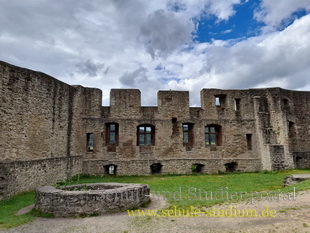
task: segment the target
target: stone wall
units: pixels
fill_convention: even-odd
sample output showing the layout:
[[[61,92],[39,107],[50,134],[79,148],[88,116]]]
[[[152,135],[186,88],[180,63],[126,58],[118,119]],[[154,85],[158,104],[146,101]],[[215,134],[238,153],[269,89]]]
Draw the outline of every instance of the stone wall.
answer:
[[[44,213],[51,213],[58,217],[63,217],[85,215],[103,214],[117,212],[139,207],[150,200],[149,193],[149,189],[147,185],[139,184],[102,183],[95,184],[77,185],[66,186],[61,189],[57,189],[51,186],[39,187],[36,192],[36,199],[35,208]]]
[[[197,159],[203,161],[204,168],[200,172],[211,173],[225,170],[226,161],[238,161],[238,171],[257,171],[262,169],[261,160],[261,146],[258,139],[262,133],[256,126],[256,113],[253,107],[253,99],[255,95],[264,93],[264,90],[231,90],[205,89],[201,90],[202,107],[189,108],[189,93],[185,91],[158,91],[158,106],[150,107],[140,107],[140,94],[139,90],[115,89],[111,91],[111,107],[102,107],[101,118],[86,119],[87,131],[94,133],[94,150],[85,154],[83,172],[95,174],[104,174],[104,165],[127,163],[132,165],[127,167],[118,165],[118,174],[133,174],[137,175],[150,174],[150,165],[155,161],[165,164],[162,168],[162,173],[170,173],[187,174],[192,173],[191,167]],[[138,145],[138,125],[150,125],[154,127],[154,139],[152,145]],[[219,145],[206,145],[205,138],[205,128],[209,125],[215,125],[221,128],[219,133],[220,141]],[[118,141],[113,151],[109,150],[108,135],[108,127],[110,123],[118,123]],[[191,124],[191,144],[184,144],[183,136],[183,124]],[[221,102],[220,106],[216,106],[216,97],[220,98]],[[238,109],[236,109],[236,101],[238,101]],[[269,144],[265,140],[262,144]],[[96,161],[107,161],[102,163]],[[130,107],[134,108],[132,112]]]
[[[36,187],[44,185],[52,185],[58,182],[64,181],[70,177],[81,173],[82,163],[82,157],[64,157],[60,158],[52,158],[37,160],[31,160],[10,162],[6,162],[0,163],[0,200],[14,194],[21,192],[34,190]]]
[[[34,189],[37,185],[52,184],[58,181],[67,179],[70,176],[81,172],[82,165],[81,159],[85,152],[86,143],[84,117],[100,117],[101,111],[101,90],[86,88],[79,86],[71,86],[45,74],[14,66],[0,61],[0,87],[1,95],[0,118],[0,165],[2,168],[0,172],[0,187],[1,191],[0,198],[19,192]]]
[[[150,166],[155,163],[162,165],[161,173],[169,173],[188,174],[192,172],[192,164],[201,164],[200,173],[210,173],[235,170],[242,171],[275,170],[297,167],[308,167],[308,157],[303,155],[300,161],[294,160],[293,153],[310,153],[310,125],[310,93],[286,90],[279,88],[236,90],[206,89],[201,90],[201,107],[189,107],[189,91],[158,91],[158,106],[141,106],[141,92],[136,89],[112,89],[110,95],[110,106],[101,106],[102,94],[100,89],[71,86],[45,74],[14,66],[0,61],[1,92],[0,121],[0,162],[2,167],[0,185],[3,193],[11,194],[32,188],[37,184],[49,183],[79,172],[94,174],[108,174],[105,169],[111,164],[117,165],[117,175],[135,175],[150,174]],[[24,165],[27,170],[27,178],[34,180],[28,183],[18,177],[14,180],[18,185],[16,189],[11,188],[6,184]],[[54,167],[54,162],[60,159],[57,180],[49,175],[58,170],[53,168],[37,177],[37,172],[47,161],[51,161],[48,166]],[[81,157],[82,161],[74,163],[73,173],[66,165],[71,159]],[[112,123],[117,128],[113,133],[116,141],[111,143],[109,127]],[[87,144],[89,135],[93,135],[93,145],[90,150]],[[211,135],[205,130],[216,130],[215,134]],[[140,129],[147,131],[144,136],[139,133]],[[216,138],[212,143],[210,137]],[[183,131],[187,127],[187,132]]]
[[[174,159],[158,160],[152,159],[147,160],[146,159],[142,160],[84,160],[83,165],[83,173],[95,175],[108,175],[108,166],[112,165],[116,166],[116,175],[152,175],[151,164],[161,164],[161,169],[159,173],[164,174],[192,174],[196,172],[192,170],[193,166],[197,164],[201,166],[201,170],[198,172],[205,174],[211,174],[221,172],[226,172],[225,164],[234,162],[238,164],[235,171],[252,172],[257,171],[261,168],[260,159]]]

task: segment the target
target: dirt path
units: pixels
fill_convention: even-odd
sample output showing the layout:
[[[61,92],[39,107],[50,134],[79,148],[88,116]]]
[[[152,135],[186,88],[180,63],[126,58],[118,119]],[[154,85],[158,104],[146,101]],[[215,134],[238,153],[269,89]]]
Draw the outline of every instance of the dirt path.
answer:
[[[142,233],[154,232],[232,232],[294,232],[298,233],[303,232],[310,232],[310,191],[298,193],[295,201],[263,201],[252,204],[249,203],[225,204],[213,208],[225,210],[229,209],[229,206],[233,206],[238,209],[256,209],[258,214],[268,206],[269,210],[276,209],[275,217],[271,218],[258,217],[238,218],[229,217],[217,218],[212,218],[204,216],[198,217],[130,217],[125,213],[86,218],[69,218],[71,219],[59,218],[50,219],[38,218],[34,222],[16,228],[0,232],[5,232],[16,233],[20,232],[31,233],[76,233],[127,232],[144,232]],[[163,200],[157,200],[155,199],[147,209],[162,209],[167,203]]]

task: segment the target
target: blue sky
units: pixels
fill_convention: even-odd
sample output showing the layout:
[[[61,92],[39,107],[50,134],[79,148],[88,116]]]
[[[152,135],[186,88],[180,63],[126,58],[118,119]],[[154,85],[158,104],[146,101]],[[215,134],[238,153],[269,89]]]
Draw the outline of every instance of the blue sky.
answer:
[[[0,60],[16,65],[43,72],[72,85],[81,85],[103,89],[103,105],[109,105],[109,93],[111,88],[137,88],[142,91],[142,105],[156,105],[157,90],[189,90],[191,106],[200,106],[200,89],[205,88],[213,88],[234,89],[276,87],[299,90],[310,90],[310,14],[310,0],[304,0],[149,0],[99,0],[79,1],[71,0],[55,2],[48,0],[2,0],[0,11]]]
[[[259,35],[262,27],[266,26],[265,23],[260,21],[255,18],[255,12],[260,10],[260,4],[263,2],[260,0],[254,0],[244,1],[244,0],[240,3],[242,4],[234,5],[233,8],[236,13],[226,20],[218,21],[218,19],[215,15],[203,16],[194,20],[198,25],[197,30],[194,34],[195,40],[199,43],[208,42],[212,42],[212,40],[231,40],[229,39],[242,40],[251,37]],[[288,26],[292,24],[295,20],[304,16],[308,13],[305,8],[301,8],[292,13],[291,17],[285,19],[277,28],[278,31],[284,30]]]
[[[197,36],[196,41],[201,43],[202,42],[210,42],[215,39],[216,40],[243,39],[249,37],[258,35],[260,32],[260,28],[266,24],[258,21],[254,18],[254,11],[258,9],[260,1],[258,0],[254,0],[252,1],[244,2],[233,7],[236,13],[227,20],[219,21],[215,15],[211,16],[207,16],[197,19],[198,27],[197,32],[193,35]]]

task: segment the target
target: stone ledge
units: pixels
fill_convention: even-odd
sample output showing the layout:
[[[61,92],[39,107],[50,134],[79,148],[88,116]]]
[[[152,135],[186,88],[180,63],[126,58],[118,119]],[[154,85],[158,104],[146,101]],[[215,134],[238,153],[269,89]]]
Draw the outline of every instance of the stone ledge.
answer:
[[[288,186],[294,184],[310,179],[310,174],[292,174],[294,175],[286,176],[283,182],[283,184],[284,186]]]

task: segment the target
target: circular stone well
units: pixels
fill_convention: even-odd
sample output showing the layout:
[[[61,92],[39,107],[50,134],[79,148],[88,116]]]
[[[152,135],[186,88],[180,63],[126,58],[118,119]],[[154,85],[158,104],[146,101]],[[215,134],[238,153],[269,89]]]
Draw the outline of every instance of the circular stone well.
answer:
[[[85,215],[97,215],[107,213],[112,213],[138,207],[150,200],[149,194],[150,190],[147,184],[142,184],[109,183],[94,183],[92,184],[84,184],[64,186],[59,188],[57,188],[50,186],[45,186],[37,188],[36,193],[36,199],[35,208],[44,213],[51,213],[58,217]]]

